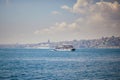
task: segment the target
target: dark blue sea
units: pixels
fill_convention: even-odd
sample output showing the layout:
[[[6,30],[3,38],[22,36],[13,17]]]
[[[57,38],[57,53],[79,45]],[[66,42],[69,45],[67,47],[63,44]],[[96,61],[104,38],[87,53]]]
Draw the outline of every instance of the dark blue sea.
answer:
[[[46,50],[40,49],[0,49],[0,80],[120,80],[120,49],[79,49],[73,52],[61,51],[63,52],[57,51]]]

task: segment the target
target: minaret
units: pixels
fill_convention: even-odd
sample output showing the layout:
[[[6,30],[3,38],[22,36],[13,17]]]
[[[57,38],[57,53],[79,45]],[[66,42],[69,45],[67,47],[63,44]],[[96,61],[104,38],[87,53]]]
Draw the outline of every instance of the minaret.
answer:
[[[49,38],[47,43],[49,47],[50,48],[51,48],[51,44]]]
[[[50,44],[50,41],[49,38],[47,43]]]

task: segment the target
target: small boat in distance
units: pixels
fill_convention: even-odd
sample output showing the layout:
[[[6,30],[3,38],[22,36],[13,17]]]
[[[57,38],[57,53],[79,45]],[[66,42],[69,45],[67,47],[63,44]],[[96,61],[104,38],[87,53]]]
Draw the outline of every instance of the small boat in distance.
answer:
[[[75,48],[71,45],[62,45],[60,46],[56,46],[54,50],[55,51],[75,51]]]

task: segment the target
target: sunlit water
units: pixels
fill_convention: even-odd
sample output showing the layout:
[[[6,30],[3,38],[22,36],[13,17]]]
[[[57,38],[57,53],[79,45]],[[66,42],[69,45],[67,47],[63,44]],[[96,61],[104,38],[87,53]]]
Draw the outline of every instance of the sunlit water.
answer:
[[[32,49],[0,49],[0,80],[120,80],[120,49],[81,49],[77,50],[74,52],[60,52],[48,50]]]

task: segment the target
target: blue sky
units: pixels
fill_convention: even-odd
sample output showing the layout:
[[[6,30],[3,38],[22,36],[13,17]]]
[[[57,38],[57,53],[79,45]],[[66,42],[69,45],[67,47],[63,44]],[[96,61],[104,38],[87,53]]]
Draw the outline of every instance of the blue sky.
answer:
[[[119,27],[118,27],[120,19],[120,15],[118,13],[120,10],[120,6],[119,2],[115,1],[117,2],[115,4],[114,0],[104,0],[103,3],[99,0],[91,0],[92,2],[88,0],[0,0],[0,42],[1,44],[18,43],[34,43],[47,41],[49,39],[52,41],[56,41],[80,39],[89,39],[98,38],[104,36],[111,36],[116,35],[114,36],[119,36],[119,30],[118,32]],[[100,7],[105,7],[105,9],[104,10]],[[97,8],[101,9],[97,12]],[[108,5],[111,4],[112,6]],[[109,25],[113,24],[112,25],[112,26]],[[110,2],[105,2],[108,1]],[[104,27],[99,27],[102,26]]]

